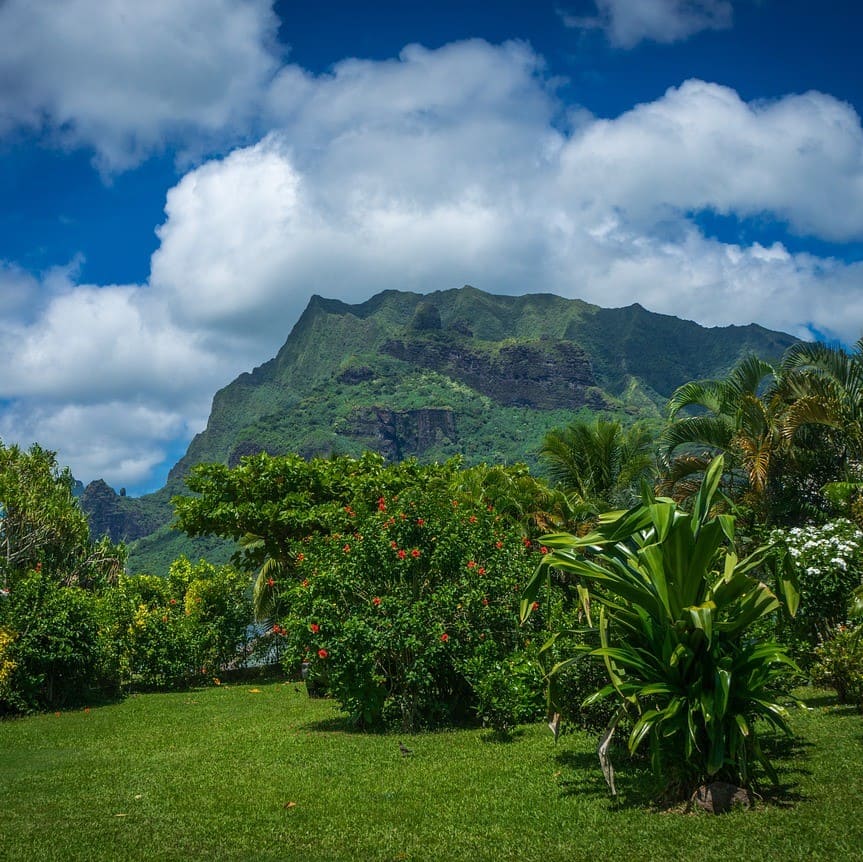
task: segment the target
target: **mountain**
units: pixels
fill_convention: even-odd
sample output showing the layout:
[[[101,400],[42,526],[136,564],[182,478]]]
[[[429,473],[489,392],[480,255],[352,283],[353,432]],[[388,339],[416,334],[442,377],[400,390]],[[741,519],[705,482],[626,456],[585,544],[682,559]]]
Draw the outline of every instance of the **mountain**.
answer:
[[[170,494],[182,490],[182,479],[193,465],[209,460],[235,464],[245,454],[298,452],[304,455],[357,454],[371,448],[394,460],[413,455],[429,461],[461,453],[468,462],[536,462],[536,453],[545,431],[599,411],[629,422],[641,418],[660,422],[667,397],[683,382],[724,375],[740,357],[749,353],[777,359],[796,338],[755,325],[706,328],[690,321],[650,312],[637,304],[613,310],[548,294],[497,296],[469,286],[425,295],[387,290],[356,306],[314,295],[276,357],[238,378],[215,395],[206,429],[193,439],[184,457],[171,469],[167,489],[134,501],[89,485],[81,499],[93,519],[97,515],[91,500],[99,501],[98,527],[116,538],[145,536],[155,522],[164,523]]]

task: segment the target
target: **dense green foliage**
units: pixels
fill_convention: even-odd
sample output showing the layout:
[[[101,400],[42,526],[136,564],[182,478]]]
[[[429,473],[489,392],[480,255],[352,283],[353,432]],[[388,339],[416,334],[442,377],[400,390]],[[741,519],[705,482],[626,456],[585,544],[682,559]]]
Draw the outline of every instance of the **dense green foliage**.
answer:
[[[673,791],[689,791],[701,782],[721,778],[747,786],[753,779],[752,766],[757,762],[775,779],[775,774],[759,740],[759,721],[788,732],[786,711],[779,702],[781,666],[793,664],[782,647],[768,640],[758,641],[748,636],[752,624],[781,606],[774,593],[750,574],[761,563],[762,551],[740,561],[733,549],[734,519],[728,515],[711,516],[711,507],[722,473],[721,457],[710,466],[690,513],[682,512],[671,499],[648,499],[632,510],[603,517],[595,531],[581,538],[564,534],[544,537],[551,550],[524,591],[521,616],[528,618],[537,593],[551,568],[575,574],[591,592],[582,594],[585,612],[589,615],[591,601],[599,607],[597,626],[600,645],[589,654],[604,660],[610,682],[592,698],[617,697],[621,717],[630,710],[634,722],[628,743],[631,754],[649,740],[654,770]],[[796,595],[791,584],[784,584],[791,608],[796,608]],[[603,765],[612,788],[611,767]]]

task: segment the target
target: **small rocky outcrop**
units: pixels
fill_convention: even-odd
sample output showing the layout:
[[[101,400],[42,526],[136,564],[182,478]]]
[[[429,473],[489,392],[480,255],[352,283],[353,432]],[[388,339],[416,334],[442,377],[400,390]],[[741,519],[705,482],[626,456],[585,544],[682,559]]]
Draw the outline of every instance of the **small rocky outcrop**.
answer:
[[[89,483],[84,489],[79,499],[80,505],[87,516],[91,534],[95,539],[107,535],[113,542],[130,541],[149,534],[160,525],[159,519],[152,513],[146,512],[137,499],[119,495],[102,479]]]

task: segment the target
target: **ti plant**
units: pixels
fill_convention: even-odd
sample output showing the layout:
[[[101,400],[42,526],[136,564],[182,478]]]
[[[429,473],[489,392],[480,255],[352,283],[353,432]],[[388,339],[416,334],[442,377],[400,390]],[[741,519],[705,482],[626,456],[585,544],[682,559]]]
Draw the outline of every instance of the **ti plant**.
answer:
[[[634,721],[627,745],[631,754],[649,741],[652,765],[668,791],[690,789],[703,781],[726,780],[746,786],[753,782],[752,765],[758,762],[775,783],[777,776],[758,739],[759,720],[790,735],[780,683],[784,665],[797,669],[784,647],[770,640],[759,640],[750,634],[753,623],[780,607],[779,597],[753,575],[769,549],[763,548],[740,560],[734,550],[734,516],[711,512],[724,465],[721,455],[711,463],[690,512],[681,511],[673,500],[655,497],[645,488],[643,502],[630,510],[603,515],[596,530],[582,537],[559,533],[542,538],[549,551],[522,593],[521,617],[526,620],[542,587],[550,582],[552,570],[577,575],[583,608],[591,625],[591,603],[599,608],[597,625],[600,647],[586,651],[604,661],[610,682],[587,699],[586,703],[614,696],[621,704],[600,745],[600,760],[611,791],[616,792],[606,749],[616,726],[627,713]],[[780,583],[780,592],[792,614],[799,598],[792,577]],[[550,673],[554,674],[577,657],[558,664]]]

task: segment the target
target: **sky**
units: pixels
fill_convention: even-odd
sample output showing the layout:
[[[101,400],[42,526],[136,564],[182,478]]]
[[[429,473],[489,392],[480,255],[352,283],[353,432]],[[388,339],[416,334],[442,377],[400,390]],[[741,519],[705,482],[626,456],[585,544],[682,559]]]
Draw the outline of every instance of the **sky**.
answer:
[[[500,0],[496,2],[307,0],[0,0],[0,439],[7,444],[40,442],[85,483],[99,477],[134,494],[156,489],[206,420],[215,391],[276,354],[313,293],[357,303],[386,288],[428,292],[469,284],[493,293],[551,292],[611,307],[633,304],[714,326],[755,323],[801,336],[852,345],[863,333],[863,68],[859,55],[863,4],[850,0]]]

